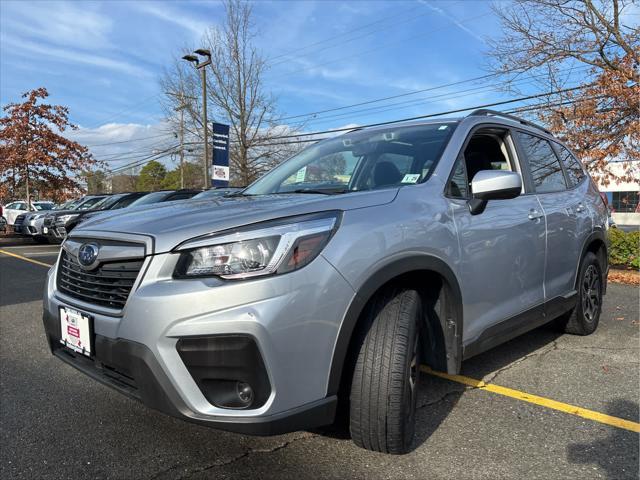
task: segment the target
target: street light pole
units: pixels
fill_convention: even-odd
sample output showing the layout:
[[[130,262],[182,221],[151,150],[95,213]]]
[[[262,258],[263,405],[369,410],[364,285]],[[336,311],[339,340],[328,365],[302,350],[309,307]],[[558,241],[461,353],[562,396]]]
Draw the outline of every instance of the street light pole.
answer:
[[[205,176],[205,189],[209,189],[211,186],[209,164],[209,154],[208,131],[207,102],[206,79],[206,69],[203,67],[198,67],[201,73],[202,81],[203,110],[204,154],[205,162],[204,160]]]
[[[208,133],[207,105],[206,82],[206,66],[211,64],[211,54],[209,50],[203,49],[194,50],[194,53],[207,59],[201,62],[199,58],[193,55],[186,55],[182,57],[183,59],[193,63],[196,69],[200,70],[202,83],[203,107],[203,119],[204,155],[204,169],[205,189],[211,188],[211,184],[209,170],[209,156]]]

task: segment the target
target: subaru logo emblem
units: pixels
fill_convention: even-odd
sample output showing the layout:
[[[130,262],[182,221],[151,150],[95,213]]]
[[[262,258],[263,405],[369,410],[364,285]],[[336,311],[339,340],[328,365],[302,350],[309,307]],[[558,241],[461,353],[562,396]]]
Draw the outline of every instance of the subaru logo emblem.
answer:
[[[94,264],[97,259],[99,250],[99,246],[94,243],[86,243],[81,245],[78,251],[78,260],[82,267],[90,267]]]

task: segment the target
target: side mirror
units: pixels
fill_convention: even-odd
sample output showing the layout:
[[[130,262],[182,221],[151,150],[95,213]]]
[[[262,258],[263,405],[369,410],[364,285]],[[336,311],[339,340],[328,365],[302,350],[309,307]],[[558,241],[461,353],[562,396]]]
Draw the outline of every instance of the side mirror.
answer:
[[[522,181],[520,175],[515,172],[499,170],[481,170],[473,178],[471,184],[472,198],[469,202],[470,213],[474,215],[482,213],[486,207],[488,200],[496,200],[511,199],[520,195],[522,188]]]

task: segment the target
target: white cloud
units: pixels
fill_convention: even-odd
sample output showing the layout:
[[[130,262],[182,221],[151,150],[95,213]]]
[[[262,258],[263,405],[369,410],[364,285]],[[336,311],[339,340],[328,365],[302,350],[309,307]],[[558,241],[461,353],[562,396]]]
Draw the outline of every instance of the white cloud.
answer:
[[[136,9],[144,13],[155,17],[159,19],[176,25],[192,32],[195,38],[199,38],[204,34],[210,25],[192,16],[187,15],[183,12],[177,9],[170,7],[170,2],[164,2],[157,4],[146,2],[138,2],[134,4]]]
[[[54,44],[80,46],[87,49],[103,49],[112,47],[109,37],[113,24],[110,18],[91,9],[91,5],[87,3],[49,2],[8,2],[2,7],[7,9],[3,23],[3,29],[8,29],[22,36],[28,36],[38,38]]]
[[[115,60],[111,58],[96,54],[83,52],[75,49],[60,47],[50,46],[7,35],[1,35],[3,49],[9,46],[19,51],[28,51],[46,57],[52,57],[56,59],[72,63],[78,63],[121,72],[122,73],[139,77],[148,77],[153,75],[153,74],[138,66],[119,60]]]

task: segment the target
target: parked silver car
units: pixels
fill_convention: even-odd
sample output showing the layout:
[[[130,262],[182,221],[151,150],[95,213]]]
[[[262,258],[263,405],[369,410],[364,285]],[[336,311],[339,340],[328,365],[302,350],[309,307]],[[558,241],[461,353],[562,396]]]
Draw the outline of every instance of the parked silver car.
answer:
[[[398,454],[411,450],[420,364],[452,374],[460,372],[462,361],[553,319],[567,333],[590,335],[598,325],[607,274],[606,209],[593,182],[570,151],[545,130],[518,118],[483,110],[462,119],[419,122],[360,129],[315,144],[279,166],[235,197],[185,201],[88,221],[77,227],[64,242],[57,264],[49,272],[44,301],[44,323],[52,353],[92,377],[159,410],[198,423],[242,433],[274,434],[333,423],[339,403],[349,406],[351,438],[363,448]]]
[[[47,234],[43,231],[44,227],[44,220],[47,215],[53,214],[57,211],[72,208],[74,204],[78,202],[78,200],[69,200],[63,204],[55,206],[50,209],[46,209],[19,215],[14,224],[14,231],[19,234],[31,238],[37,243],[48,243]]]

